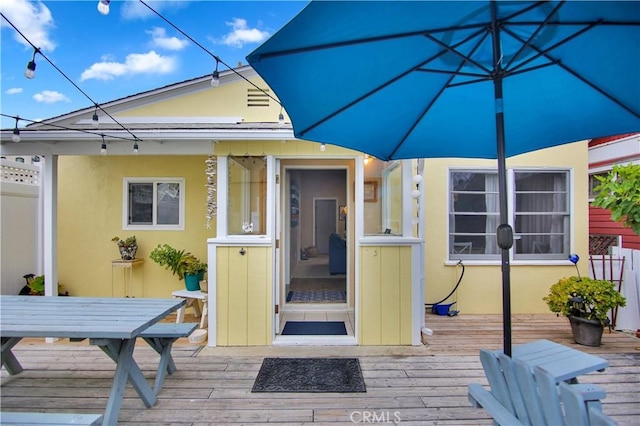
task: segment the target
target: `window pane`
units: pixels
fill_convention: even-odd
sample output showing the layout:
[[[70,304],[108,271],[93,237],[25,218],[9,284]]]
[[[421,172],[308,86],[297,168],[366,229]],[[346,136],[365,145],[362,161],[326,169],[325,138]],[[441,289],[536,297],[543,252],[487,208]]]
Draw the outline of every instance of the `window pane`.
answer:
[[[540,258],[557,259],[567,259],[569,248],[569,236],[568,173],[553,171],[533,171],[521,172],[515,171],[515,223],[514,231],[517,236],[514,247],[514,256],[523,259],[536,259]]]
[[[179,212],[180,188],[178,183],[158,183],[157,188],[157,198],[158,202],[157,213],[157,224],[162,225],[177,225],[179,222]]]
[[[129,198],[128,223],[131,225],[151,225],[153,222],[153,183],[128,183]]]
[[[498,176],[496,172],[481,172],[470,170],[459,170],[450,172],[449,230],[449,259],[488,258],[497,258],[499,254],[495,235],[499,220]]]
[[[364,235],[402,235],[402,163],[398,161],[387,162],[376,159],[371,159],[365,164],[364,191]]]
[[[229,235],[266,234],[266,158],[262,157],[244,156],[246,157],[229,157],[228,188],[228,215],[227,222]]]

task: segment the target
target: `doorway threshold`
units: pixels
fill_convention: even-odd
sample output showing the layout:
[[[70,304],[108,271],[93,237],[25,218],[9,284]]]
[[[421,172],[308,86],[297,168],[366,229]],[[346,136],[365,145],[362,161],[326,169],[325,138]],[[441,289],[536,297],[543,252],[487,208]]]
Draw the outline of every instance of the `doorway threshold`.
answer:
[[[277,335],[273,341],[273,346],[354,346],[358,345],[354,336],[335,336],[301,335],[289,336]]]

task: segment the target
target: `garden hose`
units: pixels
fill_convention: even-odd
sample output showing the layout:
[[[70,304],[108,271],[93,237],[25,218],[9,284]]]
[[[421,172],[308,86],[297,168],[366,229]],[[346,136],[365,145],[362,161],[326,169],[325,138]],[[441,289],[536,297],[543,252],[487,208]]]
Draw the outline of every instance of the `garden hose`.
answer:
[[[462,271],[458,280],[456,284],[450,293],[445,297],[439,301],[434,303],[425,303],[425,306],[432,306],[440,304],[445,301],[453,295],[457,289],[461,282],[464,275],[465,269],[465,267],[461,259],[456,263],[462,267]]]

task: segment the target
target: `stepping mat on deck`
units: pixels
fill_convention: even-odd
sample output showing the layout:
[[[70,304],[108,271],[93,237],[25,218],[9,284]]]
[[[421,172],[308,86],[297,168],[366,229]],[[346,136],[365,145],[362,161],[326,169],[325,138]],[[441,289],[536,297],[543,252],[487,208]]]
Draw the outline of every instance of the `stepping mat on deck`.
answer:
[[[366,388],[358,358],[265,358],[255,381],[252,392],[292,392],[339,393],[366,392]]]
[[[346,291],[328,290],[309,290],[295,291],[289,291],[286,301],[290,303],[346,303]]]
[[[341,321],[286,321],[284,328],[281,334],[284,335],[347,335],[345,324]]]

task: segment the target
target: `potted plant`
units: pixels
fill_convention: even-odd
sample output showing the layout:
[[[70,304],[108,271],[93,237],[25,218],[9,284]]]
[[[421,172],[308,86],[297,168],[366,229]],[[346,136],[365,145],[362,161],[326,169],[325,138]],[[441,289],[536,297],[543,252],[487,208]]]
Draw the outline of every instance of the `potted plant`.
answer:
[[[626,300],[615,288],[614,284],[610,281],[577,276],[563,277],[558,282],[551,286],[549,295],[543,298],[552,312],[569,317],[573,336],[576,343],[588,346],[600,346],[604,326],[610,326],[609,311],[617,307],[622,307],[626,306]]]
[[[122,239],[116,236],[110,240],[117,244],[122,260],[131,260],[135,259],[136,252],[138,247],[136,237],[132,236]]]
[[[153,261],[171,271],[173,275],[177,275],[180,280],[185,279],[185,283],[186,289],[191,291],[200,290],[200,286],[199,282],[203,279],[204,274],[207,270],[207,264],[201,261],[194,255],[184,250],[178,250],[167,244],[159,245],[150,252],[150,257]]]

